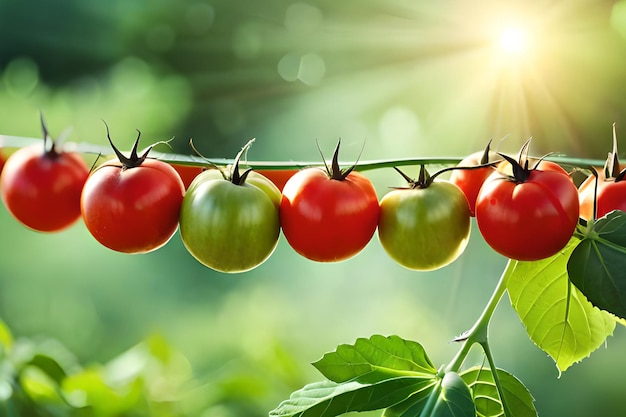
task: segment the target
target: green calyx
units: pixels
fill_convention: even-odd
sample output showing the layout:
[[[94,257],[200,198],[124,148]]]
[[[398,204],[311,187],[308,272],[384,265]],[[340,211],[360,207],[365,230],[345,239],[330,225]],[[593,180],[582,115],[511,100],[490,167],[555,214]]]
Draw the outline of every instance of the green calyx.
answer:
[[[116,156],[121,163],[124,169],[128,169],[137,167],[141,165],[147,158],[149,153],[152,149],[154,145],[151,145],[140,157],[137,151],[141,133],[138,129],[138,135],[133,145],[130,156],[126,157],[113,143],[111,138],[109,129],[108,124],[104,122],[106,128],[107,134],[107,138]]]
[[[340,138],[337,143],[336,147],[334,151],[330,167],[327,163],[318,145],[318,149],[322,157],[327,174],[330,179],[335,180],[341,181],[345,180],[348,176],[356,167],[361,154],[360,154],[355,163],[351,166],[345,169],[341,169],[339,162],[339,151],[341,142]],[[361,149],[362,154],[363,149]]]

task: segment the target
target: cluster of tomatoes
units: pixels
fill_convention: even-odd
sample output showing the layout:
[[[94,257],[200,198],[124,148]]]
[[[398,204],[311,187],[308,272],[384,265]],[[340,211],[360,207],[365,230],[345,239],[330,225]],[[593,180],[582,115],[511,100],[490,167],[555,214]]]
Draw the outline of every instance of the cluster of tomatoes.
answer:
[[[341,169],[338,162],[339,143],[330,164],[298,170],[242,171],[239,166],[240,153],[231,167],[175,166],[148,156],[151,148],[141,155],[137,153],[138,137],[129,156],[123,155],[108,138],[116,156],[90,170],[79,153],[59,150],[49,137],[42,120],[44,128],[43,150],[39,144],[19,149],[8,158],[0,176],[0,195],[10,213],[28,228],[43,232],[61,231],[82,218],[88,230],[99,243],[113,250],[126,253],[146,253],[164,246],[179,228],[182,241],[191,255],[204,265],[221,272],[243,272],[260,265],[271,255],[277,245],[281,231],[293,249],[306,258],[323,263],[349,259],[361,251],[377,231],[381,245],[391,258],[406,268],[417,270],[433,270],[452,263],[465,250],[470,234],[471,217],[475,216],[482,236],[494,250],[509,258],[521,260],[538,260],[554,255],[564,247],[573,235],[580,217],[601,216],[614,209],[626,210],[621,174],[597,173],[577,188],[568,173],[558,164],[542,160],[530,163],[525,145],[518,160],[486,150],[464,159],[457,167],[442,170],[430,176],[423,166],[418,179],[411,179],[396,168],[407,182],[406,187],[392,189],[379,200],[371,180],[353,168]],[[441,179],[440,173],[453,170],[449,180]]]

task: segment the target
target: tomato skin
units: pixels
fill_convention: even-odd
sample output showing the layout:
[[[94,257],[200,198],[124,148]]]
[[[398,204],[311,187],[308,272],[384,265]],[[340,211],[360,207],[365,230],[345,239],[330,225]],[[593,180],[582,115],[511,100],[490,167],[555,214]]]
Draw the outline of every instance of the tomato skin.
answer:
[[[379,215],[379,206],[376,192],[370,180],[361,173],[353,171],[343,180],[331,179],[322,168],[307,168],[296,173],[288,181],[283,190],[280,208],[281,225],[286,239],[295,251],[308,259],[320,262],[332,262],[345,260],[354,256],[362,250],[372,238],[377,226]]]
[[[459,169],[452,171],[449,181],[456,185],[465,195],[469,206],[471,216],[475,217],[475,209],[476,199],[481,188],[486,179],[495,171],[494,167],[489,166],[487,167],[472,169]],[[484,151],[480,151],[469,155],[460,161],[457,166],[462,167],[472,167],[481,165],[481,161],[484,155]],[[497,160],[499,156],[491,151],[489,161]]]
[[[272,181],[263,175],[256,171],[250,171],[247,176],[245,182],[261,189],[273,202],[277,209],[280,205],[282,196],[281,191]],[[202,176],[197,176],[188,187],[188,190],[210,179],[221,179],[228,178],[230,175],[231,166],[227,166],[222,168],[210,168],[205,170],[202,174]]]
[[[578,223],[579,205],[577,189],[568,177],[559,172],[551,171],[532,170],[525,182],[518,183],[503,175],[496,173],[485,182],[479,194],[476,205],[476,217],[479,228],[486,242],[497,252],[509,258],[524,261],[544,259],[557,253],[568,243]]]
[[[62,230],[74,224],[80,217],[80,199],[81,191],[89,172],[87,164],[78,153],[57,151],[51,152],[44,152],[41,144],[37,144],[18,149],[7,160],[3,168],[0,178],[0,191],[4,204],[12,215],[24,225],[34,230],[42,232],[54,232]]]
[[[444,180],[436,180],[426,188],[393,189],[380,200],[380,218],[378,228],[378,235],[382,246],[389,256],[405,268],[413,270],[428,271],[441,268],[451,263],[461,255],[468,243],[471,229],[470,214],[465,195],[456,185]]]
[[[626,211],[626,179],[616,182],[612,179],[603,181],[599,179],[598,183],[596,217],[599,218],[604,216],[614,210]],[[593,216],[593,186],[587,188],[589,191],[585,194],[581,194],[581,216],[589,221]],[[583,203],[582,198],[586,198]]]
[[[598,176],[597,181],[597,193],[595,187],[596,183],[596,179],[593,174],[588,176],[581,184],[578,189],[580,202],[580,217],[588,221],[593,218],[594,197],[597,202],[596,207],[597,212],[595,217],[600,218],[614,210],[626,211],[626,181],[622,180],[615,183],[615,178],[606,178],[604,172],[603,168],[593,167]]]
[[[293,169],[270,170],[268,169],[258,169],[253,171],[264,176],[274,183],[281,192],[282,192],[287,181],[299,170]]]
[[[225,179],[217,172],[210,170],[198,176],[184,197],[180,215],[180,232],[182,240],[189,253],[202,264],[219,272],[235,273],[248,271],[263,263],[273,252],[277,245],[280,232],[280,225],[278,209],[272,198],[262,189],[247,182],[241,185],[237,185]]]
[[[200,166],[196,166],[177,164],[170,164],[176,171],[180,177],[183,182],[185,189],[189,189],[188,188],[192,182],[198,175],[204,171],[204,168]]]
[[[184,184],[175,170],[167,163],[153,159],[147,159],[138,166],[125,169],[118,160],[107,161],[94,170],[85,183],[81,197],[81,208],[83,219],[87,228],[98,242],[115,251],[126,253],[146,253],[157,249],[166,244],[177,230],[179,213],[184,193]]]

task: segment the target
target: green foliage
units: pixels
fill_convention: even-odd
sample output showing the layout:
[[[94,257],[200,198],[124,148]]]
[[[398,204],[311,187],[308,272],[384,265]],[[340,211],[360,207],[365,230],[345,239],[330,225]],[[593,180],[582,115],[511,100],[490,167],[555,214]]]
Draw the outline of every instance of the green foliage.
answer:
[[[482,368],[472,368],[460,374],[452,370],[436,371],[421,345],[416,342],[404,340],[397,336],[386,337],[375,335],[368,339],[360,338],[352,345],[340,345],[335,351],[326,354],[313,365],[330,380],[310,384],[293,393],[290,399],[281,403],[270,415],[284,417],[334,417],[348,412],[384,409],[383,417],[438,416],[465,417],[497,417],[503,415],[503,404],[498,393],[497,384],[490,370]],[[513,417],[532,417],[537,415],[531,394],[520,381],[505,371],[498,369],[499,383]]]
[[[595,306],[626,319],[626,214],[619,211],[614,211],[590,224],[584,232],[584,238],[574,250],[567,265],[567,269],[571,281]]]
[[[499,417],[504,415],[504,411],[491,370],[480,367],[473,367],[460,374],[466,384],[470,387],[476,408],[476,413],[477,417]],[[512,413],[511,417],[537,417],[537,412],[534,406],[534,399],[526,387],[514,376],[508,372],[501,369],[497,369],[498,378],[503,390],[509,409]]]
[[[368,339],[362,338],[357,339],[354,345],[345,344],[338,346],[336,350],[325,354],[323,358],[313,364],[325,377],[334,382],[341,383],[359,377],[367,375],[374,379],[380,379],[403,375],[409,375],[431,377],[437,372],[422,346],[415,342],[404,340],[397,336],[386,337],[379,335],[374,335]]]
[[[517,262],[513,271],[508,278],[507,287],[512,305],[522,321],[531,340],[552,357],[560,371],[564,371],[573,364],[583,359],[603,344],[606,338],[612,334],[616,322],[613,316],[593,306],[579,290],[570,284],[566,267],[570,256],[580,242],[578,239],[572,239],[568,246],[555,256],[535,262]]]
[[[183,416],[180,405],[184,392],[183,387],[187,389],[194,385],[189,366],[183,356],[171,348],[162,338],[155,336],[125,352],[105,365],[92,365],[84,368],[62,345],[50,340],[39,342],[27,339],[19,339],[11,350],[0,356],[0,415],[19,416],[88,417]]]
[[[476,411],[472,394],[468,386],[464,381],[456,372],[451,371],[445,373],[442,379],[438,381],[436,386],[430,392],[427,398],[421,396],[413,397],[401,404],[385,411],[384,417],[409,417],[418,415],[421,417],[475,417]]]
[[[438,385],[436,371],[421,345],[415,342],[406,341],[396,336],[387,337],[375,335],[368,339],[358,339],[354,345],[340,345],[335,352],[327,353],[313,365],[330,380],[310,384],[293,393],[289,400],[285,401],[269,414],[273,416],[298,417],[331,417],[354,411],[367,411],[388,408],[400,403],[411,397],[427,395]]]

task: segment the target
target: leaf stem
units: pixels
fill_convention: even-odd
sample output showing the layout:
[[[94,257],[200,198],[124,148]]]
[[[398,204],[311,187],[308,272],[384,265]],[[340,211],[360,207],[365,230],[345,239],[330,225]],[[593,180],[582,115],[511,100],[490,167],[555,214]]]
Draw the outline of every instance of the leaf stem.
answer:
[[[454,339],[456,341],[461,341],[464,343],[451,362],[446,368],[446,372],[453,371],[458,372],[473,345],[477,343],[484,347],[488,342],[488,327],[492,316],[499,302],[506,290],[508,278],[516,267],[517,262],[513,260],[509,260],[494,290],[490,299],[479,317],[471,329]]]

